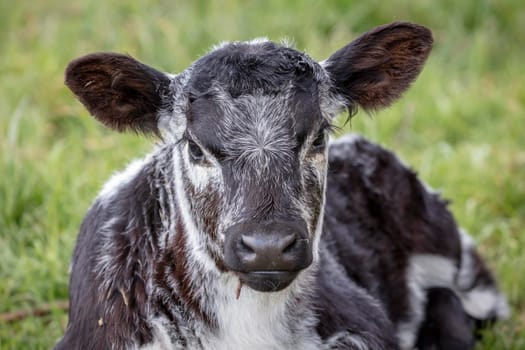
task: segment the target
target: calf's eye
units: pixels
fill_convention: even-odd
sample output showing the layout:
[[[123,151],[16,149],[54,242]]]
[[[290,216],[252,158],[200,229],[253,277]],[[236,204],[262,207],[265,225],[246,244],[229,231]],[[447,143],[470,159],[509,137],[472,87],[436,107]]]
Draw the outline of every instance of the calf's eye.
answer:
[[[326,136],[324,132],[320,132],[316,138],[312,143],[312,149],[315,151],[323,151],[326,145]]]
[[[201,148],[193,141],[192,140],[188,140],[188,150],[189,156],[191,161],[195,162],[199,162],[203,161],[205,157],[203,152]]]

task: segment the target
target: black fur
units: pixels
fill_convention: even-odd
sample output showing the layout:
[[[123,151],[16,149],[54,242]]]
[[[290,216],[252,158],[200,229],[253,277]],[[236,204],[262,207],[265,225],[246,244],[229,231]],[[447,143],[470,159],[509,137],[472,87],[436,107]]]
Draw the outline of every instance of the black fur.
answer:
[[[293,49],[286,48],[271,42],[252,44],[239,42],[227,44],[196,61],[192,67],[194,72],[187,86],[191,99],[195,99],[209,91],[214,84],[227,87],[228,93],[234,98],[244,94],[251,95],[255,93],[270,94],[280,94],[291,80],[301,85],[301,81],[314,77],[315,71],[319,69],[309,58]]]
[[[466,314],[460,300],[451,290],[443,288],[433,288],[428,291],[428,300],[426,308],[426,312],[427,318],[421,327],[419,332],[417,348],[420,350],[432,350],[436,349],[457,350],[466,350],[474,348],[475,340],[474,334],[475,324],[474,320]]]
[[[395,323],[409,317],[411,311],[408,304],[408,293],[404,281],[407,264],[411,255],[424,253],[442,255],[458,262],[460,258],[460,245],[457,227],[443,200],[426,190],[411,170],[402,165],[395,155],[361,138],[352,143],[337,144],[332,147],[329,161],[323,237],[327,242],[338,262],[359,285],[369,290],[383,302],[389,316]]]

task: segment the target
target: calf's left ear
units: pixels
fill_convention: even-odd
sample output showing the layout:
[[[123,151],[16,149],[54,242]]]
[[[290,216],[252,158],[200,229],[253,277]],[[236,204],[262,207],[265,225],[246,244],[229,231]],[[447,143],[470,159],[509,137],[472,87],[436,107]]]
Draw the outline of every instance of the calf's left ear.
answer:
[[[357,105],[366,110],[373,110],[386,107],[401,96],[419,74],[431,50],[433,41],[431,31],[423,26],[404,22],[397,22],[378,27],[367,32],[336,52],[322,64],[330,76],[334,85],[335,93],[343,97],[347,102],[347,106],[351,109]]]
[[[93,116],[107,126],[118,131],[132,130],[138,132],[159,134],[158,124],[161,111],[170,110],[172,93],[170,89],[171,79],[167,75],[141,63],[129,56],[113,53],[95,53],[76,59],[69,64],[65,73],[65,83],[84,105]]]

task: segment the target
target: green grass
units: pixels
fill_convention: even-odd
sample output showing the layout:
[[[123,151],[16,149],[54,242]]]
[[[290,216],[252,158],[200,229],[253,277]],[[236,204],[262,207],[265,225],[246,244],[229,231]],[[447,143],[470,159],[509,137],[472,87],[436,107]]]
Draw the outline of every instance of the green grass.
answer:
[[[20,1],[0,1],[0,313],[28,308],[67,298],[68,267],[72,249],[81,219],[105,179],[131,159],[147,152],[153,140],[112,133],[99,126],[63,86],[63,70],[69,60],[86,53],[105,50],[126,52],[165,71],[180,71],[215,43],[225,40],[240,40],[263,36],[276,40],[286,37],[294,39],[298,48],[321,60],[363,31],[392,20],[409,20],[429,26],[435,32],[435,49],[420,78],[402,100],[388,110],[377,113],[371,118],[360,112],[345,129],[363,134],[391,148],[417,170],[423,179],[453,201],[451,207],[460,224],[473,234],[508,296],[513,310],[512,318],[488,331],[478,349],[491,350],[525,348],[525,154],[525,87],[523,75],[525,52],[525,6],[521,0],[367,1],[245,1],[241,0],[207,1]],[[57,310],[51,315],[0,325],[0,349],[49,349],[62,334],[67,321],[67,314]]]

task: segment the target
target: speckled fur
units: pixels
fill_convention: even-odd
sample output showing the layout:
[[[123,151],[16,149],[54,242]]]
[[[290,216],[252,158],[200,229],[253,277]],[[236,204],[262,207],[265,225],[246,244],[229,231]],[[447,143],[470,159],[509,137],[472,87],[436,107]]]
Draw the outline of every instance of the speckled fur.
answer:
[[[152,133],[162,137],[154,152],[113,177],[105,186],[83,220],[72,261],[69,323],[65,334],[54,349],[169,349],[236,350],[337,349],[370,350],[443,348],[438,336],[452,320],[469,331],[457,339],[458,349],[470,349],[473,343],[470,319],[500,318],[509,310],[492,277],[466,235],[461,235],[444,201],[418,180],[415,174],[388,151],[359,137],[346,137],[325,145],[332,119],[342,110],[383,108],[399,97],[416,77],[431,49],[432,37],[426,28],[408,23],[394,23],[371,30],[319,64],[302,52],[261,39],[244,43],[223,43],[179,75],[163,74],[127,56],[108,53],[91,54],[72,62],[66,72],[66,83],[99,121],[114,129]],[[306,227],[305,239],[314,259],[286,289],[262,293],[243,285],[224,257],[229,226],[244,222],[263,223],[295,219]],[[482,309],[476,301],[489,301]]]

